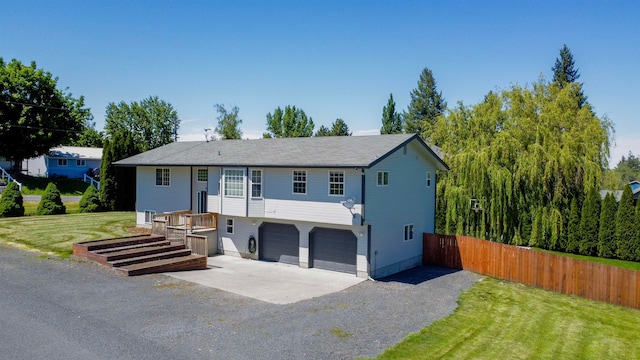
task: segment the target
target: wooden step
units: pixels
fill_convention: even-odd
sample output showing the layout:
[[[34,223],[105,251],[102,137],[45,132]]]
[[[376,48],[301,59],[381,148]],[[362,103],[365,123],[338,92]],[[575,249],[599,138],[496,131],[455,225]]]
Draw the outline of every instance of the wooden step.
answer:
[[[126,246],[160,241],[165,239],[165,237],[161,235],[138,235],[129,237],[93,241],[81,242],[73,244],[73,254],[79,256],[86,256],[88,252],[92,251]]]
[[[179,257],[186,256],[191,254],[191,250],[182,248],[184,249],[169,251],[165,251],[161,253],[141,256],[135,257],[119,260],[111,261],[106,263],[114,267],[120,267],[129,265],[136,264],[158,260],[174,258]]]
[[[93,256],[89,257],[103,264],[112,263],[115,261],[143,257],[145,256],[158,254],[167,253],[179,250],[184,250],[185,246],[182,244],[151,246],[129,249],[103,254],[96,254]]]
[[[207,258],[201,255],[196,255],[192,255],[177,257],[168,259],[164,259],[119,267],[115,268],[116,270],[129,276],[143,275],[146,274],[178,271],[199,270],[203,270],[207,268]]]
[[[144,243],[126,246],[115,248],[109,248],[97,250],[92,251],[93,253],[102,255],[125,250],[132,249],[147,247],[156,246],[160,246],[171,245],[171,241],[166,240],[159,241],[150,243]]]

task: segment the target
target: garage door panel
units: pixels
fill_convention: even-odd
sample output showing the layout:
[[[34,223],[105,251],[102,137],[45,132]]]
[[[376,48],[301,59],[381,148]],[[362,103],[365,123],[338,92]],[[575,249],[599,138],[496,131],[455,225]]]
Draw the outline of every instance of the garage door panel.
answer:
[[[312,266],[318,268],[355,274],[356,270],[357,239],[351,231],[325,228],[315,228],[310,235],[311,245]]]
[[[271,223],[265,223],[260,230],[260,247],[259,252],[261,260],[287,263],[299,265],[299,234],[297,229],[294,225]]]

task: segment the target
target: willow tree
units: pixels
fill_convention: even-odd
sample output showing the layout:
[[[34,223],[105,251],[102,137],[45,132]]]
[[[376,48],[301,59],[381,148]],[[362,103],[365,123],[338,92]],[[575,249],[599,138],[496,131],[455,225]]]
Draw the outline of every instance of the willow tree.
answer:
[[[574,88],[580,84],[574,83],[562,87],[540,80],[529,87],[513,86],[507,90],[487,93],[483,102],[473,106],[466,106],[460,103],[446,115],[439,118],[434,132],[435,143],[441,144],[445,159],[452,170],[438,182],[445,209],[445,232],[461,234],[479,234],[484,238],[518,244],[529,244],[535,234],[533,242],[537,246],[558,248],[566,241],[570,202],[572,198],[583,198],[588,191],[599,186],[607,161],[611,130],[610,121],[595,116],[589,103],[582,106]],[[469,203],[475,198],[482,208],[480,219],[473,219]],[[523,238],[523,231],[533,233]]]

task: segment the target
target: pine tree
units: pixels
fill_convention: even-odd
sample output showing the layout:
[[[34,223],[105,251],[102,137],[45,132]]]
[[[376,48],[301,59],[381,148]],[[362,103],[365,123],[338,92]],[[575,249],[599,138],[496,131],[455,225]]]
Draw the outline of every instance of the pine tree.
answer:
[[[407,110],[404,114],[404,129],[406,133],[417,133],[430,142],[433,138],[432,132],[438,117],[444,114],[447,104],[442,95],[442,93],[437,91],[436,82],[431,71],[427,68],[424,68],[420,76],[418,83],[418,87],[411,92],[411,100]]]
[[[382,127],[380,130],[380,134],[398,134],[402,133],[402,119],[401,114],[397,113],[395,109],[396,104],[391,93],[387,105],[383,107],[382,123]]]
[[[635,234],[633,247],[635,248],[635,259],[636,261],[640,261],[640,200],[636,200],[636,205],[634,222],[635,228]]]
[[[560,49],[560,57],[556,59],[552,70],[554,74],[553,77],[553,83],[562,88],[568,85],[575,83],[576,88],[575,93],[579,100],[579,106],[582,107],[586,102],[586,97],[581,89],[582,85],[578,80],[580,76],[579,71],[575,66],[573,55],[565,43],[562,49]]]
[[[597,251],[598,236],[599,230],[600,206],[600,197],[598,191],[593,187],[588,193],[582,208],[580,223],[580,229],[581,237],[578,250],[580,254],[590,256],[596,255]]]
[[[635,240],[637,233],[634,223],[635,211],[633,201],[633,194],[630,186],[628,184],[624,189],[620,200],[616,217],[616,230],[615,235],[617,248],[616,249],[616,255],[619,259],[626,260],[634,260],[636,257],[636,251]]]
[[[25,209],[23,203],[23,198],[18,186],[15,182],[10,182],[4,189],[0,196],[0,217],[17,217],[24,216]]]
[[[102,207],[99,196],[99,191],[92,185],[88,186],[81,199],[79,203],[80,213],[87,213],[98,212],[102,210]]]
[[[46,187],[36,211],[37,215],[47,215],[66,214],[66,208],[61,199],[60,193],[57,187],[54,183],[50,182]]]
[[[579,245],[581,241],[580,230],[580,211],[577,200],[573,198],[570,204],[570,211],[568,227],[567,232],[567,244],[564,250],[569,253],[577,253]]]
[[[600,225],[598,239],[598,257],[614,258],[616,253],[615,232],[616,202],[614,196],[608,192],[602,204],[602,208],[600,216]]]
[[[129,132],[118,132],[109,139],[105,140],[101,165],[100,186],[100,199],[104,209],[109,211],[118,210],[133,210],[135,206],[135,168],[130,168],[114,167],[113,162],[132,156],[140,152],[134,140],[133,135]]]

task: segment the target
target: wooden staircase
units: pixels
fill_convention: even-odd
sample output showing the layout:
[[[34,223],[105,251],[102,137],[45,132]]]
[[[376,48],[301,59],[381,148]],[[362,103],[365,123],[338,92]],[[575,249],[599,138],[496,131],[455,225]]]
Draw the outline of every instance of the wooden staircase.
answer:
[[[73,248],[73,255],[93,260],[103,265],[111,267],[120,272],[129,276],[175,271],[200,270],[207,268],[207,256],[192,254],[191,250],[187,249],[184,244],[172,243],[163,235],[139,235],[129,237],[74,243]]]

